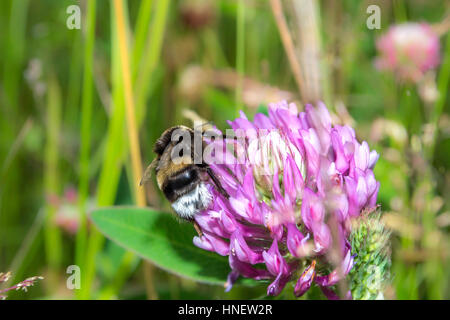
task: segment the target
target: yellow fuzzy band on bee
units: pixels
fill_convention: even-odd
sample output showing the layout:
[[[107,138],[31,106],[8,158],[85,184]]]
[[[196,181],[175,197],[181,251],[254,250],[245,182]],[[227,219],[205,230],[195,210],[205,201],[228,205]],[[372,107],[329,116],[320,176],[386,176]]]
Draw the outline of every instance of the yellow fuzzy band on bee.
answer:
[[[191,157],[187,156],[183,156],[175,159],[164,162],[167,165],[161,165],[162,163],[163,164],[160,160],[160,164],[158,167],[158,170],[156,174],[156,177],[159,188],[162,188],[162,184],[163,184],[166,177],[170,177],[177,174],[179,172],[183,170],[190,165],[194,163]]]

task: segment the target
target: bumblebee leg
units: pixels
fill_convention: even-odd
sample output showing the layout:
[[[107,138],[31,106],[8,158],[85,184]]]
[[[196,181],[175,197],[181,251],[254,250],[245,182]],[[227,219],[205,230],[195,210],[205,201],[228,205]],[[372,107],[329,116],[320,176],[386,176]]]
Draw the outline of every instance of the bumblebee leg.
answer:
[[[194,223],[194,227],[198,234],[201,239],[203,237],[203,233],[200,227],[196,221],[194,219],[193,225]]]
[[[207,167],[206,170],[208,174],[211,178],[216,186],[218,190],[224,197],[228,199],[229,197],[229,195],[226,191],[222,186],[220,182],[211,169],[211,168]]]

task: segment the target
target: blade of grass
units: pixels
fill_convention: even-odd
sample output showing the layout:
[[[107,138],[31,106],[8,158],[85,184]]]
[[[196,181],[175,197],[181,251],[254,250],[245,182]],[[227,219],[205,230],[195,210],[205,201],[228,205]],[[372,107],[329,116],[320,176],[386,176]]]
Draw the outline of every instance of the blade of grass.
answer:
[[[25,64],[26,50],[26,32],[29,1],[2,1],[2,24],[4,28],[0,39],[3,63],[0,99],[1,107],[0,124],[1,130],[0,161],[4,161],[11,149],[10,149],[15,140],[21,123],[24,119],[22,118],[24,109],[19,102],[23,68]],[[18,210],[21,210],[22,204],[18,201],[8,201],[20,194],[23,189],[20,182],[25,178],[23,175],[23,170],[20,170],[17,163],[11,163],[10,168],[7,173],[2,178],[0,190],[0,232],[3,236],[11,224],[20,225],[19,214]],[[3,240],[0,246],[0,266],[3,265],[3,261],[10,261],[14,255],[14,250],[2,250],[8,247]]]
[[[95,39],[96,9],[96,0],[90,0],[88,4],[85,24],[87,28],[84,49],[84,63],[82,96],[81,119],[81,127],[80,138],[81,142],[80,153],[80,163],[78,204],[80,216],[80,226],[76,238],[76,245],[75,260],[78,266],[84,267],[84,255],[87,238],[86,217],[86,202],[89,192],[90,165],[90,161],[92,114],[93,86],[93,62]]]
[[[45,218],[45,211],[41,209],[37,214],[22,243],[8,269],[13,275],[11,282],[16,282],[16,280],[22,278],[23,274],[24,262],[29,254],[33,251],[33,247],[35,247],[37,243],[37,238],[43,226]]]
[[[299,92],[303,102],[306,99],[307,95],[306,89],[302,72],[296,53],[292,38],[290,34],[288,26],[285,17],[284,17],[282,5],[280,0],[270,0],[272,10],[277,26],[279,30],[280,36],[290,64],[294,77],[298,86]]]
[[[303,79],[306,89],[307,97],[302,97],[308,102],[316,103],[324,98],[323,93],[322,84],[325,79],[323,72],[322,45],[322,41],[320,32],[321,26],[318,2],[313,0],[297,0],[291,2],[294,9],[291,13],[295,22],[295,35],[297,39],[296,43],[297,47],[297,55],[303,75]],[[329,103],[329,108],[332,106]]]
[[[432,112],[431,118],[431,122],[433,130],[433,137],[428,147],[427,153],[428,159],[431,160],[434,154],[435,147],[438,130],[438,123],[444,109],[445,103],[447,98],[449,81],[450,75],[450,31],[446,37],[446,43],[445,52],[437,83],[439,95]]]
[[[127,45],[125,22],[123,4],[120,0],[114,0],[115,16],[117,24],[117,28],[119,43],[119,53],[121,64],[122,78],[125,96],[125,104],[127,128],[128,128],[130,153],[132,162],[133,186],[135,200],[138,206],[145,206],[146,204],[144,189],[139,187],[139,183],[143,172],[140,152],[138,132],[136,121],[136,116],[134,99],[132,87],[131,75],[129,63],[129,55]]]
[[[122,71],[118,42],[118,35],[115,17],[115,7],[111,5],[111,25],[112,81],[112,110],[109,122],[107,135],[105,139],[105,151],[97,191],[97,205],[102,206],[113,205],[117,189],[122,166],[128,153],[127,149],[128,143],[123,133],[125,126],[124,88],[122,84]],[[145,101],[149,91],[152,86],[148,86],[152,72],[157,63],[161,49],[161,45],[168,8],[168,1],[160,1],[155,9],[150,30],[147,34],[148,42],[145,54],[138,54],[134,55],[148,57],[140,62],[144,65],[138,68],[139,72],[136,75],[136,82],[141,81],[145,84],[140,92],[142,98],[140,123],[142,122],[145,109]],[[84,283],[77,297],[85,300],[91,296],[91,290],[95,272],[95,258],[105,240],[97,230],[93,229],[88,241]],[[119,290],[120,285],[115,284],[106,286],[105,290]],[[114,295],[118,292],[101,293],[102,297]],[[137,25],[144,25],[144,22],[137,21]],[[146,19],[146,15],[140,15],[140,19]],[[125,12],[128,6],[123,6]],[[126,258],[121,262],[126,264]],[[123,271],[122,264],[119,269]],[[142,7],[148,4],[142,3]],[[139,109],[135,112],[139,115]]]
[[[438,86],[439,96],[435,104],[431,117],[431,123],[433,130],[433,136],[431,141],[425,151],[429,163],[432,163],[434,156],[434,152],[439,129],[438,123],[444,109],[445,103],[447,98],[450,73],[450,33],[448,33],[446,39],[446,44],[444,57],[438,79]],[[446,278],[447,269],[444,266],[446,261],[442,261],[438,254],[435,254],[425,261],[424,270],[427,275],[426,280],[428,298],[431,299],[439,300],[444,298],[446,288],[449,283],[441,280]],[[434,236],[438,231],[436,224],[436,215],[431,209],[431,202],[435,193],[434,179],[430,167],[423,178],[428,185],[428,191],[426,195],[427,209],[422,216],[422,223],[425,233],[422,240],[423,246],[431,251],[438,252],[440,247],[436,242]]]
[[[131,154],[132,166],[133,182],[135,201],[137,205],[142,207],[146,205],[146,200],[144,190],[144,188],[139,188],[139,182],[143,173],[141,156],[140,153],[138,130],[136,122],[136,116],[130,69],[126,35],[125,28],[125,18],[123,4],[120,0],[114,0],[115,15],[117,27],[122,74],[123,85],[125,96],[125,100],[126,118],[129,138],[130,156]],[[153,281],[153,266],[146,261],[144,267],[145,272],[147,295],[149,299],[156,299],[157,296]]]
[[[104,300],[109,300],[117,296],[117,294],[125,282],[130,273],[130,270],[134,264],[136,259],[136,255],[131,251],[127,251],[124,255],[117,271],[115,274],[113,282],[104,288],[99,295],[99,299]]]
[[[239,0],[237,10],[237,25],[236,48],[236,67],[238,75],[238,82],[236,86],[235,99],[235,112],[236,116],[239,116],[239,112],[242,108],[242,92],[244,72],[245,54],[245,4],[244,0]]]
[[[59,85],[54,74],[51,74],[48,84],[47,111],[46,117],[47,139],[45,149],[44,180],[44,187],[46,200],[52,197],[58,196],[60,189],[58,172],[59,152],[59,139],[61,132],[60,122],[61,118],[61,98]],[[46,255],[49,267],[49,289],[57,285],[57,272],[61,265],[62,254],[62,250],[61,246],[62,242],[60,231],[53,221],[56,210],[54,204],[47,200],[45,208],[46,214],[44,231]]]
[[[404,1],[405,0],[394,0],[393,5],[394,14],[395,20],[398,24],[399,23],[407,21],[407,16],[406,5]]]
[[[212,62],[215,67],[220,68],[225,68],[230,66],[225,55],[217,34],[213,29],[207,28],[202,33],[202,39],[203,45],[209,54],[212,58]]]
[[[144,66],[137,68],[139,72],[138,71],[132,79],[136,82],[137,78],[148,85],[143,87],[139,94],[141,105],[137,101],[136,108],[138,127],[143,121],[145,110],[145,101],[154,87],[154,83],[148,84],[154,73],[160,54],[162,46],[162,39],[165,27],[169,1],[161,1],[157,7],[151,6],[152,11],[156,11],[153,17],[151,24],[150,31],[146,33],[143,30],[148,28],[149,21],[147,21],[148,15],[139,15],[137,25],[135,45],[133,49],[133,66]],[[100,295],[100,299],[109,299],[117,295],[126,278],[130,274],[133,264],[129,262],[132,260],[130,255],[135,256],[128,252],[123,258],[116,274],[113,278],[117,280],[103,289]],[[147,34],[147,45],[145,46],[136,44],[143,34]],[[149,57],[141,61],[135,61],[144,53],[136,53],[136,50],[145,50],[144,56]],[[148,3],[142,2],[140,12],[148,6]],[[123,98],[123,92],[120,98],[122,104]],[[144,269],[144,273],[149,271]]]
[[[3,180],[5,174],[9,168],[11,163],[17,154],[24,140],[33,126],[33,120],[30,116],[26,121],[15,139],[0,168],[0,177],[2,177],[1,181],[5,181]]]
[[[107,134],[105,140],[105,148],[99,180],[97,187],[97,206],[108,206],[113,205],[116,194],[125,153],[127,143],[124,138],[125,120],[125,113],[123,99],[123,89],[120,84],[121,80],[120,61],[118,54],[116,25],[114,17],[114,8],[111,4],[110,8],[111,26],[111,60],[112,69],[111,73],[112,91],[112,105]],[[84,269],[84,274],[81,287],[77,294],[78,299],[88,299],[92,297],[92,288],[95,275],[95,259],[104,242],[104,238],[98,230],[94,228],[91,231],[87,242]]]
[[[27,16],[29,4],[29,0],[25,0],[21,1],[11,1],[11,10],[8,33],[8,47],[6,51],[6,57],[5,62],[3,83],[5,91],[5,95],[11,111],[18,110],[18,101],[19,87],[21,79],[21,74],[20,70],[22,67],[23,61],[25,54],[26,36]]]
[[[78,124],[78,116],[79,110],[78,108],[80,100],[81,91],[82,63],[82,55],[80,49],[82,45],[82,32],[76,32],[73,40],[72,53],[70,64],[69,79],[68,87],[66,108],[64,117],[64,121],[65,125]]]
[[[138,124],[141,124],[145,116],[145,106],[151,86],[149,84],[151,81],[152,75],[158,63],[161,52],[163,39],[170,1],[171,0],[162,0],[157,3],[148,36],[146,49],[144,55],[146,57],[141,63],[139,67],[140,72],[137,76],[135,89],[136,103],[136,111]]]
[[[150,21],[151,17],[153,2],[152,0],[143,0],[140,6],[136,24],[135,29],[135,37],[132,56],[132,68],[133,80],[136,79],[137,74],[139,69],[138,70],[144,50],[149,28]]]
[[[12,277],[10,280],[11,283],[16,283],[24,279],[28,273],[28,270],[36,270],[36,267],[32,264],[36,256],[42,252],[43,233],[42,231],[45,218],[45,210],[40,209],[21,246],[8,269],[5,269],[12,271]],[[9,294],[8,298],[13,300],[18,299],[24,299],[21,292],[14,291]]]

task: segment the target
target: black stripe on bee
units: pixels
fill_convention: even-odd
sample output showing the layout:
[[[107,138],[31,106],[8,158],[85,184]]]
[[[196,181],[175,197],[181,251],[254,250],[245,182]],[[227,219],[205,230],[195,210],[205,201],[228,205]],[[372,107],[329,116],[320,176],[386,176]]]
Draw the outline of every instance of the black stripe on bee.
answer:
[[[176,201],[179,197],[191,191],[195,188],[198,181],[199,177],[197,170],[194,166],[190,166],[184,169],[180,172],[172,176],[166,180],[162,186],[162,190],[166,197],[170,202]]]

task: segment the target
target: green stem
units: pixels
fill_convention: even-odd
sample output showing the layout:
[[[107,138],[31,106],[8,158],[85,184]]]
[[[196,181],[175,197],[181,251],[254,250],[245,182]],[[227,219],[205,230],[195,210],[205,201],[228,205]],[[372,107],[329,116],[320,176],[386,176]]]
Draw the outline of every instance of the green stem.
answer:
[[[99,300],[109,300],[117,296],[118,293],[128,277],[129,276],[133,266],[135,266],[136,256],[133,252],[126,251],[123,256],[119,267],[115,273],[113,279],[112,283],[105,287],[101,292],[99,296]]]
[[[111,5],[111,24],[112,80],[112,105],[107,134],[105,141],[105,150],[97,190],[97,206],[109,206],[114,204],[122,166],[128,153],[128,142],[124,133],[125,125],[124,89],[122,84],[121,71],[114,7]],[[136,108],[138,124],[142,123],[146,99],[148,95],[149,84],[152,72],[157,64],[162,46],[162,38],[166,22],[169,0],[158,1],[158,6],[150,6],[149,1],[141,3],[141,10],[151,7],[152,11],[155,11],[149,32],[144,32],[147,28],[149,15],[140,14],[136,26],[141,31],[136,31],[136,40],[133,53],[133,64],[138,71],[132,80],[137,83],[137,89]],[[86,263],[84,268],[85,278],[78,298],[87,299],[91,296],[90,292],[95,273],[95,259],[104,242],[104,238],[97,229],[93,229],[88,241]],[[121,286],[122,281],[118,281],[113,284],[107,286],[101,296],[102,298],[116,295]],[[124,258],[118,270],[129,269],[129,260]],[[141,43],[145,33],[148,44],[144,47]],[[146,52],[136,52],[144,48]],[[144,55],[147,59],[138,59]],[[125,11],[128,6],[124,5]]]
[[[133,80],[135,79],[138,72],[139,68],[138,68],[141,62],[141,58],[144,52],[146,40],[149,32],[149,28],[153,4],[154,2],[151,0],[143,0],[140,5],[139,12],[135,28],[135,37],[132,55],[132,64]]]
[[[95,39],[96,9],[96,0],[90,0],[88,4],[86,19],[86,25],[87,29],[84,50],[83,92],[82,98],[81,117],[81,138],[79,185],[78,203],[80,216],[80,227],[76,239],[76,245],[75,260],[78,265],[83,268],[84,264],[84,253],[86,248],[87,234],[86,202],[89,192],[90,164],[90,159],[92,115],[93,83],[93,63]]]
[[[64,121],[65,125],[69,125],[72,123],[78,123],[79,115],[78,106],[79,106],[81,91],[81,78],[82,74],[81,70],[83,61],[82,60],[82,56],[80,51],[80,47],[82,44],[82,32],[76,32],[73,41],[72,53],[71,58],[70,64],[69,79],[67,97],[66,109],[64,117]]]
[[[152,20],[150,30],[147,34],[147,44],[145,53],[137,53],[136,50],[144,50],[144,46],[136,44],[141,40],[140,34],[144,34],[141,29],[147,29],[142,26],[149,23],[146,16],[138,16],[143,21],[138,21],[136,25],[140,26],[136,31],[136,42],[133,53],[133,66],[139,66],[139,70],[134,79],[137,82],[136,107],[138,126],[142,123],[145,111],[145,102],[152,87],[148,85],[149,82],[159,59],[162,47],[162,41],[168,13],[169,1],[161,1],[154,9],[155,13]],[[100,299],[108,299],[117,295],[132,267],[135,255],[129,252],[124,255],[118,270],[114,276],[115,281],[104,289],[100,295]],[[147,58],[141,62],[136,59],[144,54]],[[120,98],[120,103],[123,103],[123,91]],[[148,5],[142,2],[141,6]],[[123,145],[127,145],[126,140]]]
[[[59,152],[59,141],[61,130],[60,122],[61,118],[61,103],[60,88],[54,75],[51,74],[48,85],[47,112],[46,118],[47,136],[47,140],[45,148],[45,162],[44,175],[45,195],[47,199],[58,196],[60,189],[58,172]],[[60,232],[58,228],[54,223],[54,216],[56,212],[56,206],[47,200],[45,225],[44,229],[46,254],[50,270],[49,281],[56,285],[57,283],[56,273],[61,265],[62,251],[61,245],[62,241]]]
[[[12,277],[10,280],[11,283],[15,283],[26,277],[24,275],[26,270],[30,264],[36,253],[41,247],[42,243],[42,236],[41,232],[43,227],[46,213],[42,208],[37,214],[22,243],[19,250],[16,253],[13,260],[7,270],[12,272]],[[15,293],[9,293],[9,299],[15,299]]]
[[[407,17],[406,6],[404,0],[394,0],[393,5],[395,20],[398,24],[399,23],[407,21]]]
[[[147,47],[144,55],[146,58],[139,67],[140,71],[135,81],[136,85],[135,93],[136,109],[136,114],[138,126],[141,124],[145,115],[145,107],[149,92],[151,79],[153,73],[158,63],[161,52],[164,32],[168,14],[170,0],[161,0],[157,4],[150,28],[147,41]]]
[[[425,148],[425,155],[428,160],[428,165],[426,172],[422,178],[421,184],[425,184],[427,191],[425,199],[426,205],[425,210],[422,215],[422,223],[424,230],[424,234],[422,238],[423,248],[430,253],[430,257],[424,262],[424,272],[428,275],[425,279],[427,290],[428,298],[438,300],[443,298],[447,283],[441,279],[446,279],[446,270],[443,266],[443,262],[437,253],[440,247],[433,239],[433,234],[438,231],[435,221],[436,216],[431,207],[432,200],[436,191],[433,176],[432,167],[431,167],[434,156],[435,147],[439,129],[439,120],[444,109],[447,96],[450,72],[450,32],[446,39],[446,45],[444,57],[438,80],[438,86],[439,96],[435,104],[431,117],[431,126],[433,129],[433,136],[430,143]]]
[[[236,116],[239,116],[239,112],[242,108],[242,92],[244,72],[245,52],[245,4],[244,0],[239,0],[238,4],[237,13],[237,26],[236,49],[236,67],[238,75],[238,82],[236,86],[235,98]]]
[[[445,52],[441,68],[438,79],[438,89],[439,95],[434,108],[433,112],[431,116],[431,122],[433,130],[433,137],[427,151],[428,160],[432,160],[434,153],[438,130],[438,123],[444,108],[448,92],[449,81],[450,75],[450,32],[447,32]]]
[[[11,111],[18,110],[18,104],[19,86],[21,79],[21,70],[25,53],[27,17],[29,0],[25,0],[21,1],[12,1],[8,35],[8,50],[6,50],[3,84],[6,98],[10,108]]]

